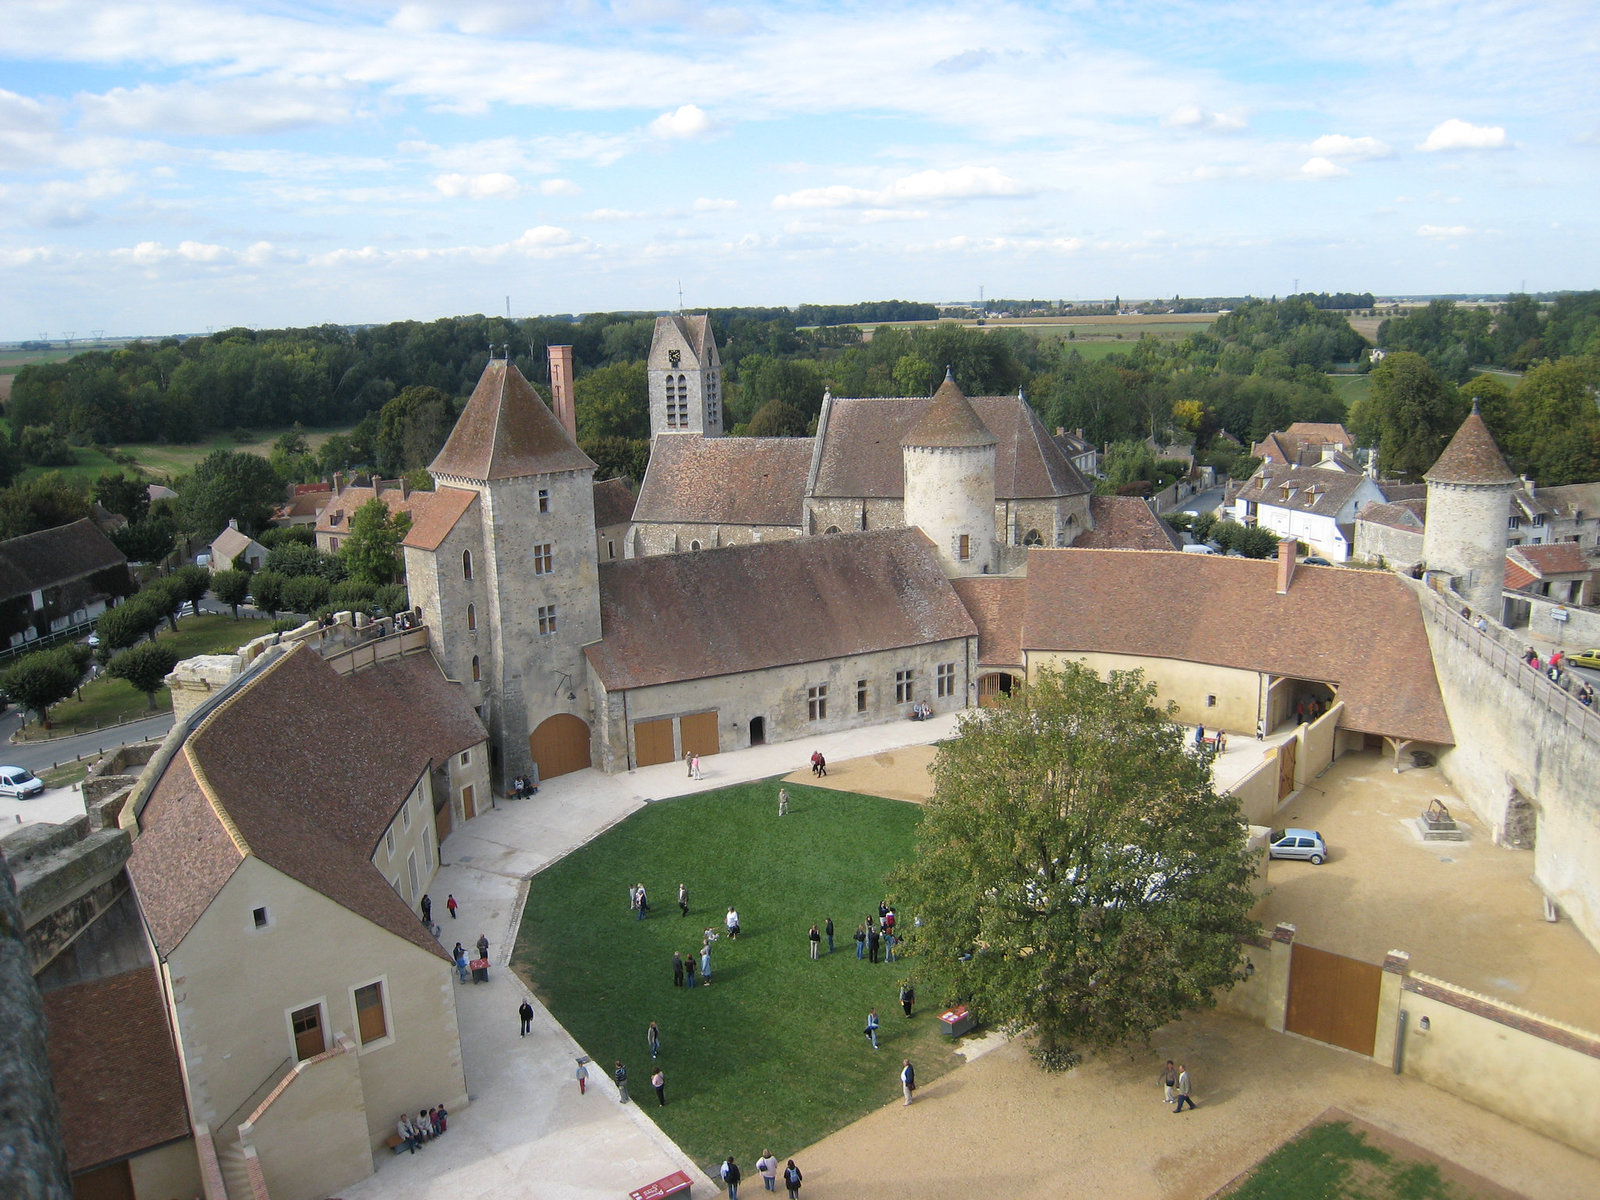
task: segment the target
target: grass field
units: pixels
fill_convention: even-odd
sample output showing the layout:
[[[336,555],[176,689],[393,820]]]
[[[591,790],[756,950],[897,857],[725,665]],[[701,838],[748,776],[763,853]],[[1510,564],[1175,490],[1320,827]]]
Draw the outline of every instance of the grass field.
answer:
[[[287,429],[251,430],[252,440],[238,442],[229,434],[218,434],[202,441],[187,444],[137,443],[117,447],[136,458],[136,469],[152,480],[183,475],[191,472],[208,454],[217,449],[245,451],[267,458],[277,437]],[[129,470],[113,462],[97,448],[90,446],[75,446],[74,451],[78,461],[74,466],[53,468],[29,467],[22,472],[21,478],[28,479],[52,469],[72,478],[80,478],[92,482],[107,470]],[[305,431],[305,441],[315,451],[336,433],[348,433],[353,425]]]
[[[1343,1120],[1316,1124],[1263,1159],[1239,1184],[1218,1194],[1230,1200],[1498,1200],[1507,1193],[1444,1162],[1433,1161],[1412,1145],[1390,1138],[1383,1139],[1388,1145],[1378,1145]]]
[[[907,803],[790,785],[790,815],[777,817],[776,780],[654,803],[532,879],[512,966],[594,1059],[592,1074],[608,1077],[618,1058],[628,1067],[631,1096],[702,1166],[710,1168],[731,1152],[746,1170],[763,1147],[782,1158],[899,1096],[898,1074],[903,1057],[912,1059],[920,1082],[938,1077],[958,1062],[939,1026],[935,996],[919,997],[915,1016],[907,1021],[898,1005],[899,967],[856,961],[852,933],[876,909],[887,869],[910,853],[920,809]],[[713,945],[711,986],[677,990],[672,984],[671,954],[698,952],[707,925],[721,931],[728,906],[739,910],[743,932],[735,943],[723,936]],[[668,1104],[657,1107],[644,1031],[652,1019],[659,1023]],[[830,915],[836,923],[836,952],[810,962],[806,932]],[[643,881],[653,910],[638,922],[628,912],[628,887]],[[867,1011],[876,1005],[882,1025],[878,1052],[862,1034]],[[689,886],[690,916],[682,918],[674,902],[680,881]]]
[[[149,715],[151,711],[147,697],[122,680],[103,675],[81,688],[82,699],[72,698],[50,709],[51,736],[90,731],[123,720]],[[173,647],[182,659],[204,654],[227,653],[255,637],[264,635],[270,627],[266,622],[247,620],[234,621],[230,616],[202,614],[181,619],[176,635],[164,624],[157,640]],[[169,690],[162,688],[155,695],[156,711],[170,711],[171,701]],[[19,736],[23,738],[42,736],[43,732],[35,720],[23,728]]]

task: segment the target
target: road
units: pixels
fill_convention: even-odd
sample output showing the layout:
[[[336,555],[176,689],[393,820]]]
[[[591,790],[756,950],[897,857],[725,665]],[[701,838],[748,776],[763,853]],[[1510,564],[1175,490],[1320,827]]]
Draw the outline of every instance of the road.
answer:
[[[1178,511],[1192,511],[1198,514],[1202,514],[1213,511],[1223,502],[1224,490],[1220,485],[1195,494],[1183,502]]]
[[[22,766],[36,773],[48,770],[57,764],[71,762],[79,756],[90,757],[115,748],[121,744],[163,736],[173,723],[172,712],[157,713],[148,718],[95,732],[47,741],[9,743],[9,739],[18,726],[19,715],[12,711],[0,721],[0,733],[8,742],[0,751],[6,765]]]

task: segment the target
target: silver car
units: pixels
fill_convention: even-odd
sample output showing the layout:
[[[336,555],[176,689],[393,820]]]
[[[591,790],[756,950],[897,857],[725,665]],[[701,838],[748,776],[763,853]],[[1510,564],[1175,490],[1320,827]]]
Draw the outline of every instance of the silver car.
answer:
[[[1308,861],[1314,865],[1320,865],[1325,861],[1327,854],[1325,843],[1320,832],[1306,829],[1290,828],[1272,832],[1269,848],[1269,857],[1276,859],[1296,859]]]

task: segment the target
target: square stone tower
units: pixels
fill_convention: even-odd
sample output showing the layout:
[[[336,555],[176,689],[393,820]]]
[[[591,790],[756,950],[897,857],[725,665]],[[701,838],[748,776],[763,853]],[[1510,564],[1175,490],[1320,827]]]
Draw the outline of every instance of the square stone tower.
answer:
[[[721,436],[723,400],[720,358],[707,315],[677,315],[658,317],[647,362],[651,437],[666,432],[693,432],[708,437]]]

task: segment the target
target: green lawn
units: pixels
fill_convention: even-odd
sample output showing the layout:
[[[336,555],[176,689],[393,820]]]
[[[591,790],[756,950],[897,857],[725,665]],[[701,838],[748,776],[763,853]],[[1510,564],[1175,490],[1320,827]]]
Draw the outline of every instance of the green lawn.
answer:
[[[89,731],[124,720],[150,715],[151,710],[146,696],[121,679],[103,676],[81,687],[82,700],[73,698],[52,707],[50,736]],[[182,659],[205,654],[226,653],[270,630],[270,622],[248,619],[236,621],[225,615],[203,614],[180,619],[178,632],[174,634],[163,624],[157,640],[173,645]],[[156,712],[171,711],[171,700],[169,690],[163,687],[155,696]],[[43,732],[34,720],[22,730],[22,738],[41,736]]]
[[[1230,1200],[1472,1200],[1492,1193],[1474,1187],[1456,1172],[1456,1178],[1446,1179],[1434,1162],[1409,1158],[1369,1143],[1365,1135],[1341,1121],[1314,1125],[1263,1159],[1238,1186],[1220,1193]],[[1504,1194],[1493,1188],[1493,1196]]]
[[[747,1172],[764,1147],[782,1159],[898,1096],[900,1060],[911,1057],[922,1085],[959,1063],[939,1026],[934,996],[921,997],[909,1022],[898,1007],[899,966],[856,961],[852,933],[881,899],[883,877],[892,864],[909,855],[920,810],[907,803],[790,785],[790,813],[778,819],[775,779],[653,804],[533,878],[512,966],[593,1058],[592,1076],[609,1076],[617,1058],[628,1066],[631,1095],[689,1155],[709,1169],[731,1152]],[[698,952],[705,927],[721,928],[729,904],[741,913],[742,936],[714,943],[711,987],[673,988],[671,953]],[[656,1106],[644,1030],[651,1019],[659,1022],[668,1105]],[[836,952],[811,963],[806,932],[831,914],[836,926]],[[642,923],[628,913],[628,887],[643,881],[653,910]],[[866,1013],[875,1004],[883,1027],[876,1053],[863,1034]],[[674,901],[680,881],[689,886],[690,915],[682,919]]]
[[[1332,386],[1335,394],[1349,406],[1366,396],[1370,388],[1371,376],[1367,374],[1327,374],[1327,378]]]

